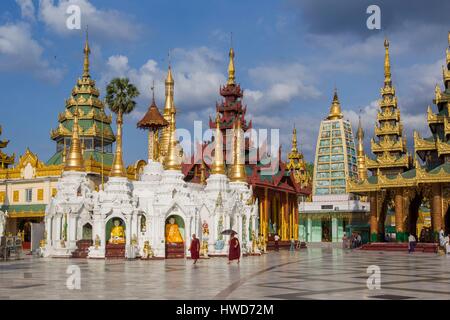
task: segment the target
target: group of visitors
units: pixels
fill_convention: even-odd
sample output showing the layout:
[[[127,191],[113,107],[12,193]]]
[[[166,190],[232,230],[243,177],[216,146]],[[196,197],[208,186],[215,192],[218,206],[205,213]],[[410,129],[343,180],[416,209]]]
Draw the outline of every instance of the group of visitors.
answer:
[[[449,237],[448,233],[447,236],[442,228],[439,232],[439,246],[446,254],[450,254],[450,244]],[[408,252],[411,253],[415,251],[415,248],[417,244],[417,240],[413,234],[410,234],[408,238]]]
[[[229,244],[228,263],[229,265],[232,261],[237,260],[237,264],[239,264],[240,263],[241,251],[239,239],[236,237],[237,233],[232,233],[230,236]],[[191,253],[191,258],[194,262],[192,263],[195,265],[200,257],[200,241],[196,236],[194,233],[192,236],[191,244],[189,250]]]
[[[289,250],[290,252],[294,252],[295,250],[300,248],[300,242],[295,240],[294,238],[291,238],[290,242],[290,246]],[[274,249],[275,251],[279,251],[279,246],[280,236],[277,234],[275,234],[274,239]]]
[[[352,237],[348,237],[346,233],[345,231],[342,239],[343,241],[343,249],[354,249],[360,247],[362,244],[362,239],[360,233],[356,232],[353,232],[351,236]]]

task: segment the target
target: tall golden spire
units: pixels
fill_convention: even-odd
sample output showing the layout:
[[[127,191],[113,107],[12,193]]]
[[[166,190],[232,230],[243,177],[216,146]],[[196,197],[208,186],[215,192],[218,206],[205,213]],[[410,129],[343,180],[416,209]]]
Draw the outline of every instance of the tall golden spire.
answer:
[[[247,178],[245,168],[245,163],[243,158],[242,160],[243,152],[243,148],[242,143],[244,138],[242,135],[241,120],[238,116],[234,125],[234,132],[233,137],[234,135],[233,154],[233,163],[231,167],[230,182],[247,182]]]
[[[86,28],[86,37],[84,50],[84,54],[83,73],[83,77],[87,77],[88,78],[90,77],[89,68],[90,65],[89,60],[89,56],[91,52],[90,49],[88,41],[88,31]]]
[[[231,46],[229,53],[229,58],[228,75],[228,79],[227,84],[230,85],[235,85],[235,73],[234,58],[235,56],[233,48]]]
[[[174,80],[173,78],[170,63],[168,69],[167,77],[165,81],[165,104],[163,114],[164,119],[168,122],[168,126],[162,129],[161,139],[159,144],[161,145],[160,152],[162,157],[166,157],[169,140],[171,120],[172,118],[172,113],[176,113],[176,108],[174,104]]]
[[[116,147],[116,151],[114,156],[114,160],[112,166],[110,174],[111,177],[126,177],[126,172],[124,167],[122,151],[122,128],[123,122],[122,115],[118,113],[117,120],[117,130]]]
[[[361,120],[361,116],[359,116],[359,122],[357,134],[357,139],[358,143],[357,148],[357,159],[358,177],[361,181],[367,179],[367,169],[365,161],[364,142],[364,132],[362,128]]]
[[[167,77],[165,81],[165,101],[164,114],[168,113],[170,118],[170,112],[174,110],[175,110],[174,99],[174,82],[171,69],[171,67],[169,64],[168,70]]]
[[[77,104],[74,114],[71,143],[69,153],[66,159],[65,164],[64,171],[78,171],[80,172],[85,170],[83,157],[82,154],[82,150],[79,135],[79,124],[78,120],[79,112]]]
[[[164,160],[164,164],[163,165],[165,170],[174,170],[178,171],[181,170],[181,165],[179,162],[179,156],[177,153],[176,127],[175,124],[175,112],[171,112],[171,118],[169,130],[169,140],[168,145],[167,154]]]
[[[297,145],[297,131],[295,126],[294,125],[292,136],[292,147],[291,151],[292,153],[296,153],[298,152]]]
[[[223,151],[223,144],[222,133],[220,129],[220,118],[219,113],[217,113],[216,118],[216,124],[215,143],[214,160],[212,164],[211,171],[212,174],[225,174],[225,169]]]
[[[334,91],[334,95],[332,103],[330,108],[330,112],[327,118],[327,120],[335,120],[342,119],[343,117],[343,115],[341,111],[341,108],[337,92],[337,90],[335,87]]]
[[[387,38],[386,37],[384,41],[385,53],[384,71],[385,75],[385,83],[390,83],[391,81],[391,68],[390,63],[389,46],[389,42]]]

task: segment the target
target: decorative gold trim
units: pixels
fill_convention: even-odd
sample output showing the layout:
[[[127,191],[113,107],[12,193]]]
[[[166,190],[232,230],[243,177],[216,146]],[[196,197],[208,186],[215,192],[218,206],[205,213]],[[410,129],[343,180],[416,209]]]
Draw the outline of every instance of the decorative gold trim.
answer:
[[[430,141],[423,139],[417,131],[414,131],[414,148],[416,152],[419,151],[427,151],[436,150],[437,148],[436,144],[434,141]]]

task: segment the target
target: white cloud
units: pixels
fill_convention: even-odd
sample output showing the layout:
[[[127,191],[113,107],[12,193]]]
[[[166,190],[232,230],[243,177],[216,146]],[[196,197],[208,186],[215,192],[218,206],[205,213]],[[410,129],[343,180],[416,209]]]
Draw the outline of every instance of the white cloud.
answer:
[[[273,107],[282,107],[296,98],[304,99],[305,100],[318,98],[321,94],[314,84],[315,80],[311,75],[312,73],[306,67],[299,63],[293,63],[291,64],[265,66],[253,68],[249,70],[249,74],[250,78],[254,84],[263,88],[258,90],[245,90],[245,100],[250,106],[255,108],[262,109]]]
[[[90,33],[101,35],[104,38],[112,40],[133,40],[137,38],[140,32],[140,26],[128,16],[116,10],[110,9],[101,10],[97,8],[87,0],[57,0],[55,4],[54,0],[40,0],[39,13],[39,19],[44,22],[49,29],[58,34],[65,36],[75,33],[66,27],[66,19],[70,16],[65,13],[69,5],[78,5],[81,10],[81,22],[82,26],[89,26]]]
[[[33,3],[32,0],[16,0],[16,3],[20,6],[22,19],[23,18],[32,21],[36,20],[35,19],[35,8]]]
[[[29,25],[24,23],[20,23],[16,24],[9,24],[0,26],[0,70],[5,71],[15,71],[30,72],[37,77],[45,79],[54,82],[58,82],[62,77],[62,71],[51,67],[49,61],[43,57],[43,48],[32,36]]]
[[[211,50],[205,47],[201,47],[189,50],[185,49],[174,49],[172,52],[172,68],[175,85],[175,102],[181,115],[187,112],[200,110],[214,106],[214,101],[218,99],[219,86],[225,82],[225,77],[219,67],[223,64],[221,57]],[[167,68],[159,65],[154,59],[148,59],[147,62],[140,67],[136,68],[131,67],[127,57],[122,55],[116,55],[108,58],[106,65],[102,73],[100,83],[103,88],[113,77],[129,77],[131,81],[136,85],[141,93],[141,100],[143,104],[137,112],[146,110],[151,98],[151,94],[150,87],[155,80],[155,95],[159,106],[162,107],[165,93],[164,86],[164,82],[167,72]]]

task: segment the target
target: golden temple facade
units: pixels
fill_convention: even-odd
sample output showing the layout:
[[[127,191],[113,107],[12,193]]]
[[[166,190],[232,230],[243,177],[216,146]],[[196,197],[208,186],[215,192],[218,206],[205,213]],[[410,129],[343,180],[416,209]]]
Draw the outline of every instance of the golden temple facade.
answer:
[[[390,209],[395,211],[395,229],[397,241],[406,241],[409,233],[421,238],[418,231],[419,211],[427,205],[430,209],[432,239],[427,240],[435,241],[440,230],[450,231],[450,133],[448,125],[450,117],[450,32],[448,37],[449,45],[446,51],[446,64],[443,68],[443,79],[444,91],[437,84],[433,102],[436,107],[436,113],[429,105],[426,117],[432,136],[423,139],[418,132],[414,132],[414,139],[415,157],[413,162],[406,150],[406,143],[401,134],[400,112],[397,107],[394,90],[390,83],[389,45],[386,40],[385,85],[381,91],[380,111],[377,118],[380,124],[374,134],[383,138],[378,142],[372,141],[372,152],[378,157],[374,160],[366,157],[366,165],[373,175],[362,179],[349,181],[348,186],[351,192],[367,195],[370,199],[371,209],[371,242],[383,241],[384,236],[386,213]]]

